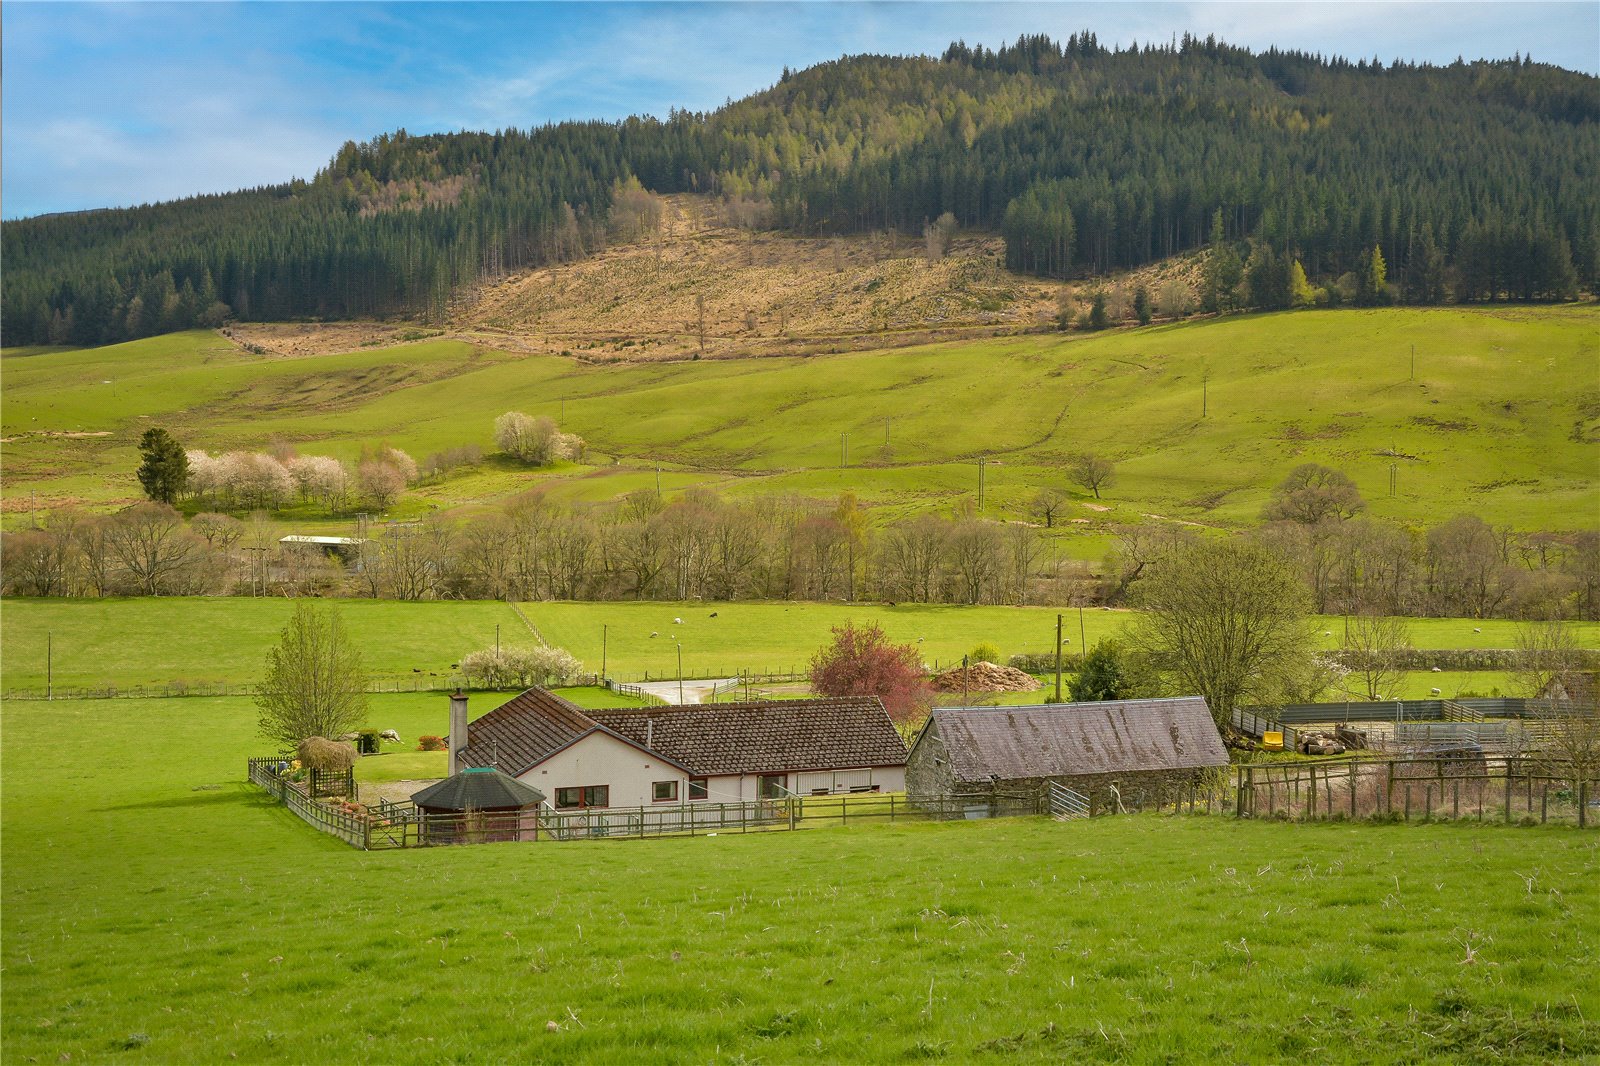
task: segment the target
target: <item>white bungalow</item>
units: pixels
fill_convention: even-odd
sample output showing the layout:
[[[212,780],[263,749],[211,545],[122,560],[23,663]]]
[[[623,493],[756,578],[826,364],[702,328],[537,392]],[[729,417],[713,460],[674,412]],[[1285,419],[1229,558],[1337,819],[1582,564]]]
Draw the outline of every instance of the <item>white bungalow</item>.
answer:
[[[465,695],[451,697],[450,773],[473,766],[493,766],[545,794],[557,810],[704,802],[729,803],[786,796],[905,790],[906,747],[877,698],[838,698],[597,710],[586,710],[546,690],[534,687],[468,724]]]

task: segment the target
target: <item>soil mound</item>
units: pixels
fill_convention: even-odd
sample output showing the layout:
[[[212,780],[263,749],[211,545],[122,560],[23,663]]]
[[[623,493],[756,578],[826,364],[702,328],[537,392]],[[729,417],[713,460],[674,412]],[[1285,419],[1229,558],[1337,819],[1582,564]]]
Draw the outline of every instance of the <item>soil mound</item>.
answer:
[[[980,660],[965,669],[959,667],[939,673],[932,680],[932,686],[936,691],[947,692],[971,691],[976,692],[1010,692],[1031,691],[1039,687],[1039,682],[1031,675],[1021,670]]]

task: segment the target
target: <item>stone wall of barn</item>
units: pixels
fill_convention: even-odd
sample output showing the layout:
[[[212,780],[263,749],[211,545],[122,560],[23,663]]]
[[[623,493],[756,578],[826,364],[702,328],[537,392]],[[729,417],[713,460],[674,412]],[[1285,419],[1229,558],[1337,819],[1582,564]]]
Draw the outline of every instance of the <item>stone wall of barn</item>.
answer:
[[[1051,783],[1062,785],[1088,797],[1094,813],[1115,813],[1118,794],[1125,809],[1134,810],[1153,805],[1159,796],[1169,803],[1174,801],[1179,791],[1185,792],[1204,783],[1206,771],[1200,768],[1165,770],[1002,780],[994,783],[962,783],[960,792],[979,795],[992,791],[1009,794],[1040,794]]]
[[[905,790],[910,799],[927,798],[945,798],[956,794],[955,778],[946,746],[939,734],[936,723],[930,721],[908,755],[905,771]]]

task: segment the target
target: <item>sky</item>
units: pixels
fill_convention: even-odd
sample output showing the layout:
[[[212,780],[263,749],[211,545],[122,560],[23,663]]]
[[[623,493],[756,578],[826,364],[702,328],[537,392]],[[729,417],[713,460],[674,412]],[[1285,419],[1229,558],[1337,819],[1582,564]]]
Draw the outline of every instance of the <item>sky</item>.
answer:
[[[784,67],[801,68],[849,53],[938,54],[954,39],[995,47],[1028,32],[1062,37],[1088,27],[1107,45],[1169,40],[1185,31],[1259,49],[1272,45],[1351,57],[1431,61],[1524,56],[1600,75],[1600,2],[1384,2],[990,3],[67,3],[8,0],[0,8],[0,216],[11,219],[45,213],[151,202],[314,177],[343,143],[404,127],[414,133],[527,127],[553,121],[710,109],[774,84]]]

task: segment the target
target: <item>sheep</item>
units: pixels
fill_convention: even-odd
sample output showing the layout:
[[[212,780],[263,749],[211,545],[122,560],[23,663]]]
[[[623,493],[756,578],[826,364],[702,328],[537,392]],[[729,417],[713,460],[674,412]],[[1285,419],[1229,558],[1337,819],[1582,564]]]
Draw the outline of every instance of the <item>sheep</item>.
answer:
[[[1441,695],[1441,689],[1437,687],[1433,687],[1430,689],[1430,693],[1435,696]]]
[[[380,731],[379,736],[381,740],[393,743],[399,743],[401,738],[396,730],[390,729]]]
[[[714,611],[709,614],[709,618],[714,618],[718,617],[718,612]]]
[[[649,635],[650,638],[655,638],[659,635],[656,631],[652,631]]]
[[[681,625],[684,624],[682,617],[675,617],[672,622],[677,625]]]

